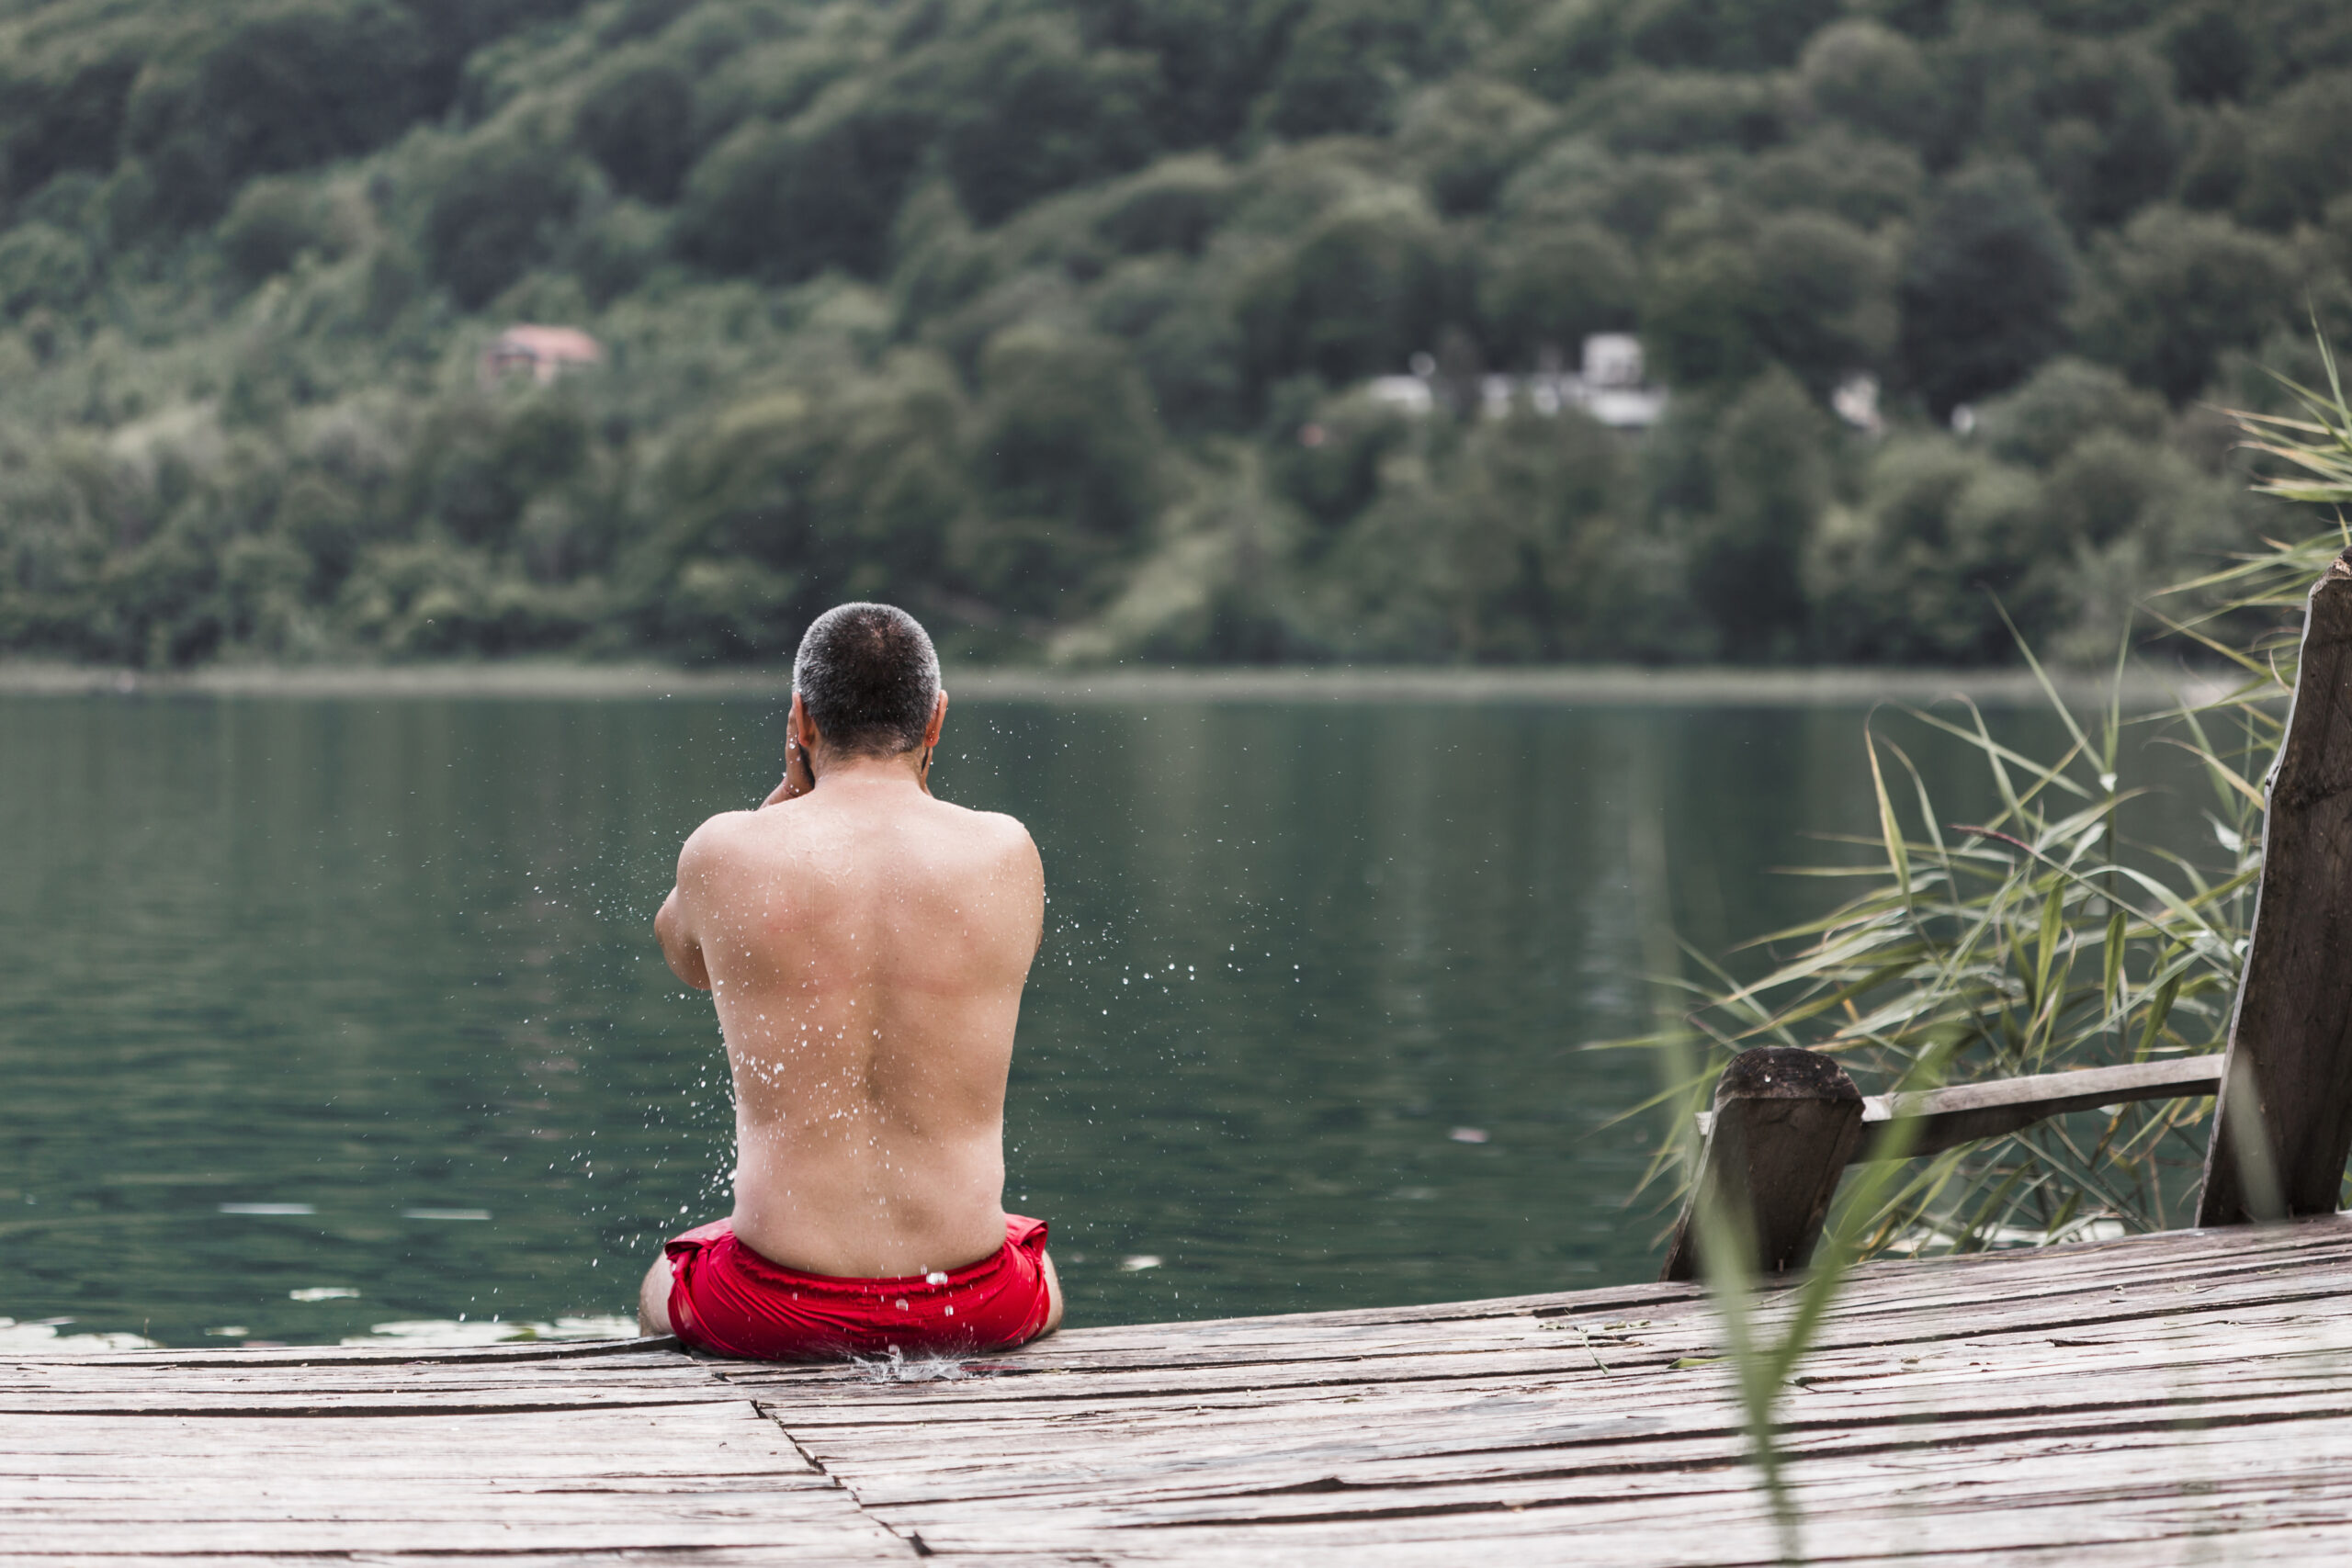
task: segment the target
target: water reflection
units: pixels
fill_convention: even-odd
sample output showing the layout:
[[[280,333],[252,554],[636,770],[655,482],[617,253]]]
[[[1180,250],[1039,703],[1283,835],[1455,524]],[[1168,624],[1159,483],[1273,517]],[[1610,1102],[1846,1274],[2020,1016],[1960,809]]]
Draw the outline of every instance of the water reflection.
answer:
[[[684,834],[707,812],[757,799],[777,773],[778,716],[757,702],[227,701],[0,700],[0,1075],[1,1309],[23,1330],[139,1334],[171,1343],[529,1332],[560,1335],[624,1312],[658,1237],[720,1207],[729,1123],[715,1022],[666,973],[647,929]],[[1625,1280],[1652,1269],[1658,1218],[1627,1203],[1650,1130],[1612,1122],[1654,1087],[1647,1059],[1578,1048],[1641,1026],[1642,962],[1626,895],[1631,778],[1658,780],[1678,928],[1706,951],[1813,912],[1827,892],[1767,871],[1824,852],[1801,835],[1869,829],[1858,710],[1158,705],[1135,710],[968,703],[956,708],[936,776],[943,795],[1023,816],[1042,845],[1052,902],[1014,1071],[1007,1203],[1051,1221],[1076,1323],[1434,1300]],[[1953,777],[1954,810],[1984,810],[1991,792],[1954,749],[1916,735],[1917,755]]]

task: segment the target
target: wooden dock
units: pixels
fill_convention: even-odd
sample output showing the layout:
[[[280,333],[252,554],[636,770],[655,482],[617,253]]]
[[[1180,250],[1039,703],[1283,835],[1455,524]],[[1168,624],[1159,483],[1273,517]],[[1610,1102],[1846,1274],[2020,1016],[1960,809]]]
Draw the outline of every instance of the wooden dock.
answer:
[[[388,1349],[162,1351],[0,1359],[0,1563],[281,1567],[321,1562],[801,1564],[967,1557],[999,1564],[1174,1562],[1736,1564],[1775,1562],[1779,1551],[1731,1403],[1714,1325],[1698,1287],[1663,1284],[1438,1306],[1074,1331],[921,1382],[844,1367],[787,1369],[701,1360],[644,1340],[430,1353]],[[2335,1217],[1857,1270],[1782,1411],[1806,1557],[1849,1562],[2340,1563],[2352,1558],[2352,1218]]]

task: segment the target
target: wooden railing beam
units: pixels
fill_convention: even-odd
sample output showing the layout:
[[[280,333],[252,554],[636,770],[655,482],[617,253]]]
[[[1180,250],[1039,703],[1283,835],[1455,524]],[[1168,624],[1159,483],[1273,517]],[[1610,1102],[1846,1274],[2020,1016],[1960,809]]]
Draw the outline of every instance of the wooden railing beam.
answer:
[[[1897,1121],[1916,1121],[1903,1145],[1903,1157],[1930,1156],[1970,1142],[2014,1132],[2050,1117],[2120,1103],[2215,1094],[2225,1057],[2218,1054],[1963,1084],[1938,1089],[1864,1097],[1862,1118],[1864,1134],[1851,1156],[1855,1162],[1888,1157],[1887,1127]],[[1698,1122],[1702,1138],[1712,1127],[1713,1113],[1702,1113]]]

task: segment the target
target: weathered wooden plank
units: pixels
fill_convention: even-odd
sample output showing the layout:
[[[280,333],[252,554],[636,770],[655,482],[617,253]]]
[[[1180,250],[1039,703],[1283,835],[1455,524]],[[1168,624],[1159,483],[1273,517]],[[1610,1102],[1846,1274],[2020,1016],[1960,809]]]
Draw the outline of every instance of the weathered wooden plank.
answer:
[[[125,1568],[129,1563],[160,1562],[173,1568],[347,1568],[395,1564],[409,1568],[615,1568],[616,1564],[709,1568],[832,1568],[839,1564],[913,1562],[918,1555],[910,1545],[880,1557],[861,1549],[846,1554],[797,1551],[783,1555],[773,1544],[741,1547],[684,1546],[673,1549],[634,1549],[623,1553],[596,1552],[562,1555],[530,1551],[509,1545],[503,1551],[418,1552],[378,1551],[286,1553],[264,1548],[246,1551],[173,1553],[162,1558],[142,1551],[51,1553],[29,1560],[40,1568]],[[1095,1553],[1011,1552],[988,1554],[989,1568],[1102,1568],[1103,1559]]]
[[[2283,1213],[2333,1213],[2340,1201],[2347,1154],[2352,1152],[2352,965],[2344,960],[2352,948],[2352,548],[2331,564],[2310,592],[2295,693],[2281,745],[2267,782],[2262,871],[2245,969],[2228,1032],[2228,1071],[2209,1145],[2199,1223],[2213,1226]]]
[[[1885,1157],[1888,1123],[1905,1122],[1903,1157],[1931,1156],[1968,1143],[2013,1132],[2050,1117],[2132,1101],[2211,1095],[2217,1091],[2224,1058],[2218,1054],[1983,1081],[1928,1090],[1866,1096],[1863,1100],[1864,1137],[1855,1146],[1856,1162]],[[1712,1132],[1714,1117],[1711,1111],[1698,1115],[1698,1130],[1702,1138]]]
[[[912,1550],[855,1505],[854,1496],[815,1468],[781,1429],[740,1398],[646,1408],[355,1416],[0,1416],[0,1556],[11,1562],[113,1551],[327,1553],[494,1551],[668,1552],[729,1547],[790,1551],[796,1561],[901,1561]]]
[[[1809,1259],[1835,1190],[1860,1134],[1861,1096],[1841,1066],[1823,1054],[1786,1047],[1761,1047],[1742,1053],[1724,1067],[1714,1092],[1714,1120],[1704,1141],[1690,1197],[1670,1239],[1660,1279],[1668,1281],[1692,1280],[1700,1276],[1704,1227],[1722,1226],[1724,1244],[1751,1253],[1755,1270],[1767,1278],[1802,1268]]]
[[[1913,1521],[1955,1536],[2016,1512],[2054,1504],[2073,1514],[2088,1502],[2150,1502],[2194,1514],[2204,1498],[2229,1488],[2267,1501],[2332,1499],[2341,1549],[2341,1500],[2352,1494],[2352,1421],[2295,1427],[2297,1440],[2309,1446],[2281,1461],[2276,1427],[2144,1435],[2134,1444],[2108,1450],[2030,1437],[1973,1451],[1926,1446],[1857,1461],[1796,1456],[1789,1468],[1801,1505],[1842,1558],[1854,1545],[1852,1527],[1884,1515],[1907,1488],[1926,1505]],[[993,1506],[898,1510],[898,1517],[935,1546],[957,1546],[984,1537],[1001,1542],[1111,1537],[1124,1548],[1137,1532],[1216,1525],[1256,1528],[1261,1540],[1348,1540],[1347,1527],[1401,1533],[1432,1527],[1453,1539],[1518,1527],[1507,1512],[1572,1509],[1581,1535],[1610,1521],[1644,1531],[1653,1544],[1630,1561],[1654,1561],[1659,1547],[1706,1545],[1712,1528],[1751,1516],[1758,1503],[1752,1479],[1721,1464],[1671,1472],[1624,1472],[1416,1488],[1355,1487],[1341,1483],[1290,1491],[1085,1510],[1025,1507],[1016,1499]],[[2064,1520],[2045,1518],[2025,1540],[2037,1542],[2123,1533],[2094,1510]]]
[[[1965,1144],[2010,1133],[2051,1117],[2133,1101],[2212,1095],[2218,1090],[2223,1059],[2219,1054],[2129,1064],[1952,1086],[1938,1089],[1866,1097],[1863,1116],[1867,1134],[1858,1147],[1857,1159],[1882,1158],[1893,1123],[1909,1122],[1900,1145],[1905,1157],[1929,1156]]]
[[[548,1361],[594,1362],[600,1368],[676,1366],[678,1342],[671,1336],[607,1340],[523,1341],[459,1348],[421,1350],[413,1346],[386,1345],[188,1348],[165,1348],[103,1352],[104,1364],[125,1366],[175,1366],[209,1369],[231,1366],[337,1368],[425,1364],[491,1369]],[[95,1365],[89,1353],[75,1351],[10,1351],[6,1359],[30,1364]]]
[[[851,1462],[867,1502],[979,1495],[972,1487],[1040,1498],[1067,1486],[1101,1487],[1143,1479],[1155,1489],[1191,1484],[1184,1476],[1252,1466],[1267,1487],[1302,1483],[1297,1467],[1346,1463],[1553,1465],[1615,1472],[1638,1450],[1664,1463],[1687,1444],[1715,1445],[1717,1461],[1739,1449],[1741,1426],[1720,1374],[1672,1382],[1636,1382],[1611,1410],[1588,1386],[1499,1385],[1433,1395],[1328,1399],[1317,1412],[1270,1404],[1238,1428],[1229,1407],[1062,1416],[1048,1422],[991,1420],[957,1412],[934,1425],[927,1453],[889,1428],[802,1428],[801,1439],[821,1461]],[[2351,1336],[2340,1330],[2253,1365],[2216,1358],[2207,1375],[2156,1356],[2058,1381],[2056,1353],[1986,1371],[1958,1365],[1909,1377],[1879,1373],[1841,1385],[1832,1365],[1783,1414],[1790,1442],[1860,1450],[1983,1436],[2123,1433],[2190,1422],[2218,1425],[2352,1413]]]

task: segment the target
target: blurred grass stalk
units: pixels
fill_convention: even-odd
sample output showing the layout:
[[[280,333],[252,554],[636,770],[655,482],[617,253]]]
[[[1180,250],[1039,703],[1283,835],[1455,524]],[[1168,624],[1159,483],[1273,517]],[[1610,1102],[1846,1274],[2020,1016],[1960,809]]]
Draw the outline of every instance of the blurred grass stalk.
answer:
[[[1800,874],[1861,883],[1861,890],[1828,916],[1759,940],[1796,954],[1745,985],[1700,956],[1710,979],[1689,982],[1670,927],[1664,827],[1637,758],[1630,857],[1645,960],[1657,983],[1655,1032],[1638,1042],[1660,1059],[1673,1125],[1650,1174],[1687,1192],[1699,1165],[1694,1113],[1730,1055],[1763,1044],[1830,1052],[1872,1093],[2222,1051],[2246,947],[2260,868],[2262,777],[2280,742],[2306,592],[2352,535],[2338,512],[2335,530],[2296,543],[2275,542],[2158,596],[2155,622],[2234,668],[2243,679],[2220,699],[2127,719],[2120,702],[2123,649],[2107,710],[2086,729],[2026,650],[2068,740],[2054,761],[2033,760],[1996,739],[1973,704],[1964,720],[1911,708],[1915,719],[1968,743],[1987,769],[2001,807],[1989,822],[1953,823],[1937,809],[1930,783],[1894,740],[1865,731],[1880,832],[1848,840],[1877,852],[1872,863],[1808,868]],[[1891,1145],[1845,1182],[1812,1267],[1786,1295],[1760,1296],[1750,1229],[1724,1194],[1698,1193],[1701,1260],[1784,1562],[1803,1561],[1800,1520],[1775,1436],[1776,1414],[1852,1265],[1873,1257],[1967,1252],[2175,1228],[2192,1217],[2211,1101],[2176,1099],[2067,1116],[1949,1152],[1915,1168]],[[2307,418],[2234,413],[2249,449],[2288,471],[2256,484],[2261,494],[2336,507],[2352,501],[2352,411],[2325,344],[2326,392],[2289,383]],[[2120,829],[2120,807],[2144,791],[2123,775],[2154,744],[2186,750],[2210,787],[2209,821],[2222,863],[2205,866],[2174,845],[2131,842]]]

